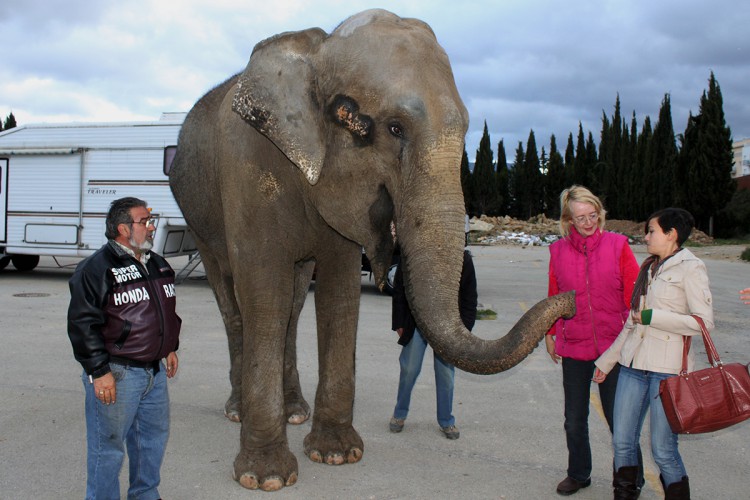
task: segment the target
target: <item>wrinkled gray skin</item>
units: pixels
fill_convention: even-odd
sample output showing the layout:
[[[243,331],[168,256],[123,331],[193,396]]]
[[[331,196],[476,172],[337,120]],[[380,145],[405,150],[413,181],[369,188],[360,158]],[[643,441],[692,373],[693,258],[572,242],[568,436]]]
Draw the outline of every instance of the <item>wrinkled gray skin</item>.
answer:
[[[508,335],[496,341],[479,340],[464,328],[459,318],[457,294],[462,262],[464,206],[458,171],[469,117],[457,91],[448,59],[429,27],[421,21],[401,18],[380,9],[351,16],[329,36],[319,29],[281,34],[256,45],[245,72],[234,76],[199,100],[184,122],[170,180],[175,197],[193,231],[226,326],[230,347],[232,393],[226,407],[228,417],[242,421],[240,450],[234,464],[234,476],[244,487],[275,490],[295,483],[299,466],[287,443],[286,421],[302,423],[310,412],[299,388],[295,346],[296,324],[310,280],[313,264],[317,264],[315,299],[317,317],[319,376],[312,427],[304,442],[305,452],[312,461],[334,464],[359,462],[364,444],[352,424],[354,396],[355,347],[360,293],[360,252],[364,245],[381,287],[393,248],[388,224],[395,221],[401,246],[406,292],[420,329],[438,354],[460,368],[477,373],[492,373],[511,368],[530,353],[556,318],[574,312],[570,295],[545,300],[525,315]]]

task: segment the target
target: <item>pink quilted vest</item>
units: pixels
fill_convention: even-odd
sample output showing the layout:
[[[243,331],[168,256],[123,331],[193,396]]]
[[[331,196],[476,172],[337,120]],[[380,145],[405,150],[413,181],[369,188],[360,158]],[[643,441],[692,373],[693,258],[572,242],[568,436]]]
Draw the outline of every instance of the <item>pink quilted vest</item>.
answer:
[[[568,320],[561,319],[555,324],[556,351],[559,356],[585,361],[594,360],[608,348],[619,334],[629,312],[623,300],[624,285],[620,270],[621,253],[628,240],[623,235],[599,231],[585,239],[572,227],[570,235],[550,245],[551,267],[561,292],[576,290],[576,315]]]

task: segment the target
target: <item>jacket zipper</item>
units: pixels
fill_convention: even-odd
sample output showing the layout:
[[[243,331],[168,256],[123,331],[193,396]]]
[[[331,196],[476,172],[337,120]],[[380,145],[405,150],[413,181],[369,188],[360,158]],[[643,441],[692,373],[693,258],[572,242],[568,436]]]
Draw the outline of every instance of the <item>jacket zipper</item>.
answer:
[[[586,288],[590,317],[593,339],[595,348],[595,352],[599,355],[598,343],[594,319],[592,303],[591,302],[591,295],[588,263],[589,265],[587,247],[585,241],[583,247],[584,252],[585,266],[585,272]]]
[[[144,269],[145,274],[147,277],[146,282],[152,296],[156,297],[156,299],[159,303],[156,308],[159,316],[160,334],[160,344],[159,348],[157,352],[158,357],[162,351],[165,339],[164,330],[164,318],[162,308],[162,302],[157,290],[155,290],[153,282],[150,278],[150,274],[146,268],[147,267],[137,259],[133,259]],[[158,359],[155,361],[159,361]]]

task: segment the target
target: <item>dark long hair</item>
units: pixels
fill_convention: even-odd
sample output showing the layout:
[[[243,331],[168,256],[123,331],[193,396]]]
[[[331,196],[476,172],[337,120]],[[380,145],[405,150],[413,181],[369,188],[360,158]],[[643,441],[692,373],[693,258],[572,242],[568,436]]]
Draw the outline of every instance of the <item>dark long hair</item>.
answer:
[[[645,296],[649,277],[649,272],[652,278],[661,266],[670,258],[682,250],[682,246],[690,235],[694,226],[694,219],[692,215],[684,209],[676,208],[665,208],[653,213],[646,221],[644,229],[644,233],[648,233],[648,225],[654,218],[664,233],[674,230],[677,231],[677,240],[678,248],[676,252],[661,261],[658,256],[652,255],[645,259],[640,268],[631,299],[631,310],[638,311],[640,305],[641,297]]]

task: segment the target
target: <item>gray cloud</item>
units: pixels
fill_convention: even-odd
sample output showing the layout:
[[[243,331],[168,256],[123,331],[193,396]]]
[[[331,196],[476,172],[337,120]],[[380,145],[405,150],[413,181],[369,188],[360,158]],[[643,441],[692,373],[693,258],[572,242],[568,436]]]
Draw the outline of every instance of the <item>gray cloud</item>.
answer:
[[[664,93],[670,93],[675,131],[682,132],[689,113],[697,114],[701,95],[713,70],[722,88],[727,121],[736,139],[750,136],[750,37],[745,35],[750,22],[750,7],[730,0],[716,0],[709,6],[701,0],[569,2],[507,0],[502,2],[383,1],[379,4],[403,16],[420,18],[429,23],[451,58],[457,83],[472,118],[466,149],[473,157],[486,120],[494,147],[503,139],[510,160],[519,140],[525,144],[530,130],[534,130],[539,147],[548,147],[550,135],[556,134],[559,148],[564,148],[569,133],[577,134],[579,120],[598,139],[603,111],[610,117],[618,93],[628,124],[634,110],[640,127],[647,115],[655,122]],[[13,43],[0,44],[0,116],[12,110],[20,123],[35,121],[89,121],[157,118],[162,111],[185,111],[205,92],[245,66],[256,42],[276,33],[318,26],[329,32],[346,17],[369,6],[365,0],[307,2],[300,0],[281,0],[264,4],[235,0],[185,0],[178,5],[152,0],[134,0],[129,2],[70,0],[7,0],[0,4],[0,33]]]

